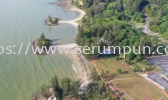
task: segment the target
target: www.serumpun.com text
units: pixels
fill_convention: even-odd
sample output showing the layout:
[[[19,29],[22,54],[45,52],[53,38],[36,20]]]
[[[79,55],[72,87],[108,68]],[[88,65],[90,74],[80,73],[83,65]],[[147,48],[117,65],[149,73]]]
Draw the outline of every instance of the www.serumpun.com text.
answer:
[[[128,53],[129,55],[132,51],[134,54],[146,54],[146,52],[146,51],[150,51],[148,52],[147,53],[149,54],[153,54],[156,52],[151,52],[150,53],[151,49],[150,46],[142,46],[144,47],[138,46],[139,47],[135,46],[131,47],[129,46],[125,46],[121,47],[117,46],[103,46],[103,50],[102,51],[102,47],[98,46],[93,46],[91,47],[87,46],[81,47],[83,46],[78,46],[71,48],[73,47],[63,46],[51,46],[47,48],[46,46],[38,47],[38,45],[35,49],[33,46],[32,47],[30,42],[28,43],[27,44],[26,49],[23,52],[23,48],[24,43],[22,42],[20,46],[19,45],[19,49],[18,52],[14,52],[13,53],[12,48],[16,47],[15,45],[13,46],[9,46],[3,47],[5,46],[0,46],[0,54],[15,54],[20,55],[22,51],[25,55],[27,55],[29,50],[30,50],[34,53],[32,54],[43,54],[45,51],[45,54],[53,54],[57,53],[62,54],[68,54],[70,52],[76,54],[83,54],[81,53],[88,54],[95,54],[95,52],[96,51],[97,51],[96,53],[103,54],[116,54],[116,52],[120,54],[123,54],[124,58]],[[156,50],[157,54],[163,54],[163,52],[160,52],[160,49],[164,49],[164,52],[168,54],[167,49],[168,49],[168,45],[167,47],[159,46]],[[72,49],[76,49],[77,50],[74,50],[78,52],[73,52]]]

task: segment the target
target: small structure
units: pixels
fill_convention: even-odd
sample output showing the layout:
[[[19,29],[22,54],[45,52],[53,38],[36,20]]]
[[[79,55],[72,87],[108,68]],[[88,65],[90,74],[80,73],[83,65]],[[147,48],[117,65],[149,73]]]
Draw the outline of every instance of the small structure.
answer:
[[[111,49],[107,49],[102,51],[106,51],[102,53],[105,55],[110,55],[114,54],[114,51]]]
[[[102,50],[104,56],[105,55],[111,55],[115,54],[115,53],[114,49],[109,46],[104,49],[106,50]]]
[[[56,96],[54,95],[53,95],[49,97],[48,100],[56,100]]]

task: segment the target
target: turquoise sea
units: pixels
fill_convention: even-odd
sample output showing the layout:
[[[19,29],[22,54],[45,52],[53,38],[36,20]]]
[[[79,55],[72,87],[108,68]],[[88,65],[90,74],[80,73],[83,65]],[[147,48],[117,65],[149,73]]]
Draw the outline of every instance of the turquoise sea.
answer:
[[[1,0],[0,3],[0,46],[6,47],[7,46],[12,46],[13,53],[9,55],[5,54],[0,54],[0,100],[30,100],[33,93],[37,91],[39,87],[43,84],[49,84],[50,78],[55,75],[58,75],[59,78],[64,77],[69,77],[75,79],[77,76],[75,72],[72,68],[72,62],[70,58],[66,55],[61,55],[57,53],[53,55],[39,56],[33,54],[30,47],[27,55],[24,55],[28,42],[31,42],[39,37],[43,31],[47,38],[52,39],[55,43],[62,44],[66,44],[73,43],[77,34],[77,30],[73,26],[66,24],[62,24],[58,26],[50,27],[44,25],[44,21],[49,15],[67,20],[73,19],[77,17],[78,13],[74,11],[66,12],[63,11],[58,7],[48,4],[48,2],[52,2],[57,0]],[[16,55],[22,42],[24,43],[23,48],[20,55]],[[0,51],[2,50],[0,47]]]

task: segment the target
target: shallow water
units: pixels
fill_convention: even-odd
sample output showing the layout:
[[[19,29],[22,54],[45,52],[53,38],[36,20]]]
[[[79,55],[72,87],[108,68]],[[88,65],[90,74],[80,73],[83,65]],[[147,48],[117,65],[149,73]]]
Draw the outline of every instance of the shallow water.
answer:
[[[73,62],[66,55],[54,54],[56,55],[38,56],[33,54],[30,47],[27,56],[24,55],[28,42],[31,42],[40,36],[43,31],[47,38],[52,39],[54,43],[63,44],[72,43],[74,42],[77,31],[73,26],[65,24],[53,27],[49,27],[44,25],[44,21],[49,15],[58,17],[64,20],[68,20],[76,18],[79,14],[73,11],[69,12],[64,12],[57,7],[53,6],[47,3],[56,0],[6,0],[2,1],[2,0],[0,2],[0,46],[11,46],[16,45],[12,49],[14,54],[7,55],[5,54],[0,54],[0,100],[30,100],[32,94],[43,84],[49,84],[50,78],[56,74],[59,78],[64,77],[68,77],[76,79],[75,71],[71,67]],[[23,48],[19,57],[17,54],[20,46],[22,42],[24,43]]]

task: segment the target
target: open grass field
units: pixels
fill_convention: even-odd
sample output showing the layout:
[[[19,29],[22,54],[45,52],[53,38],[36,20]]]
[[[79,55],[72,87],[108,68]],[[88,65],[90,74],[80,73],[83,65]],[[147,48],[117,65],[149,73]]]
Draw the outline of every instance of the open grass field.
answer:
[[[124,78],[128,78],[133,77],[129,72],[126,68],[125,70],[125,67],[114,58],[106,58],[104,59],[96,60],[95,63],[97,67],[97,70],[98,68],[99,72],[102,72],[102,70],[107,73],[115,75],[115,77],[113,78],[117,79]],[[123,72],[124,73],[119,75],[117,71],[119,69],[121,69]]]
[[[139,67],[143,69],[146,68],[151,68],[149,67],[155,68],[155,71],[153,72],[160,72],[162,69],[158,66],[153,65],[153,66],[146,65],[141,63],[137,63]]]
[[[141,79],[141,77],[137,74],[132,72],[132,66],[128,65],[123,61],[118,61],[114,58],[113,57],[109,58],[106,58],[98,60],[95,60],[94,62],[97,68],[102,75],[103,72],[108,74],[105,75],[108,75],[112,78],[112,86],[116,91],[116,88],[119,95],[120,93],[122,98],[123,97],[128,99],[128,100],[132,98],[132,99],[143,100],[159,100],[162,96],[162,94],[155,88],[150,84],[145,81],[146,80]],[[118,74],[117,70],[120,69],[124,72],[122,74]],[[111,76],[109,75],[113,74],[113,76]],[[107,82],[110,80],[106,80]],[[140,66],[143,67],[143,65]],[[124,92],[124,95],[121,94],[123,94]],[[145,65],[144,67],[146,67]]]
[[[149,84],[144,81],[145,80],[136,79],[132,79],[130,80],[114,81],[113,83],[120,91],[121,92],[125,92],[130,98],[138,100],[158,100],[162,97],[160,92],[155,88]]]

